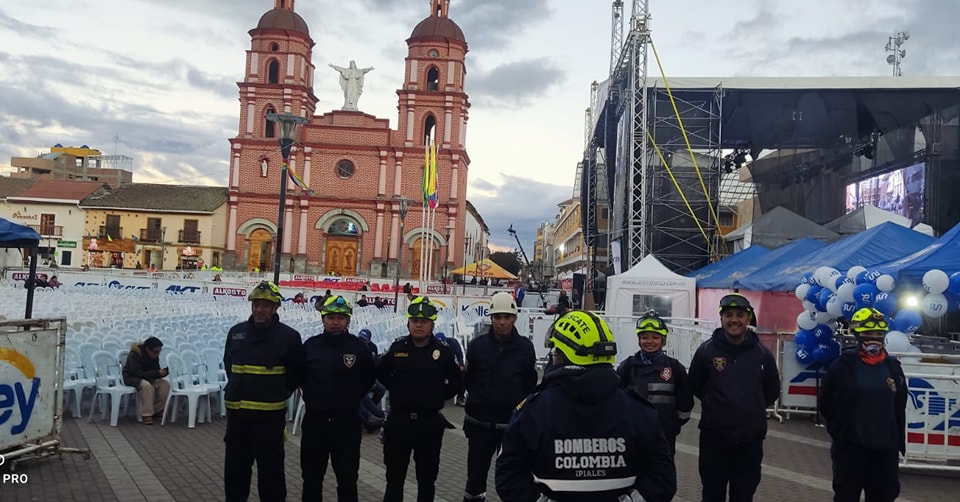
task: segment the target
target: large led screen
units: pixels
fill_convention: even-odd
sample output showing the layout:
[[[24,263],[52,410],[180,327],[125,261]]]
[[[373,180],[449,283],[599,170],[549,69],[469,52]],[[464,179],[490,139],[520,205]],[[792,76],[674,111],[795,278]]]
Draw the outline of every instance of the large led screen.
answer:
[[[924,209],[924,191],[925,163],[919,163],[914,165],[881,174],[849,184],[846,189],[846,211],[851,212],[866,204],[871,204],[882,209],[899,214],[911,219],[914,223],[923,221]]]

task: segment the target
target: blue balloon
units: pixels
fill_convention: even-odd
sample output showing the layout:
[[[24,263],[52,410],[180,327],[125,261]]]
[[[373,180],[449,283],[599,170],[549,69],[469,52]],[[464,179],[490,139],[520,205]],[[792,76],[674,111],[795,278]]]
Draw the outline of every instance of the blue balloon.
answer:
[[[960,295],[960,272],[955,272],[949,276],[949,281],[948,292],[954,295]]]
[[[841,286],[846,283],[851,283],[852,281],[848,278],[844,276],[839,276],[841,277],[837,277],[835,284],[835,289],[840,287]]]
[[[813,359],[817,362],[824,363],[828,363],[838,356],[839,350],[833,344],[825,343],[820,344],[813,350],[812,355]]]
[[[798,330],[795,335],[794,340],[798,347],[806,348],[810,351],[817,346],[817,335],[811,330]]]
[[[811,364],[815,361],[811,353],[802,347],[798,347],[795,355],[798,362],[802,365],[806,366]]]
[[[874,270],[875,271],[868,271],[865,276],[865,278],[869,283],[874,284],[879,277],[883,275],[882,272]]]
[[[867,283],[861,283],[854,290],[854,300],[861,308],[866,307],[873,306],[876,296],[879,292],[878,288],[873,284]]]
[[[817,343],[824,343],[827,341],[832,339],[833,335],[833,329],[826,325],[820,324],[815,327],[812,331],[816,339]]]
[[[808,272],[804,274],[803,274],[801,282],[803,284],[816,284],[816,283],[813,278],[813,272]]]
[[[853,302],[845,302],[842,307],[842,316],[848,320],[858,309],[857,304]]]
[[[857,274],[855,281],[856,285],[864,284],[869,282],[868,278],[867,280],[868,271],[864,271]]]
[[[898,308],[898,298],[895,293],[881,292],[874,297],[874,307],[881,312],[888,315],[894,314]]]
[[[826,305],[830,297],[834,295],[830,289],[826,288],[822,288],[818,294],[817,301],[815,302],[817,306],[817,310],[822,312],[826,312]]]
[[[904,309],[897,312],[891,325],[894,330],[909,334],[915,332],[922,325],[922,316],[919,311],[911,309]]]
[[[818,302],[820,290],[824,289],[820,286],[813,283],[807,293],[806,299],[812,303],[817,304]]]

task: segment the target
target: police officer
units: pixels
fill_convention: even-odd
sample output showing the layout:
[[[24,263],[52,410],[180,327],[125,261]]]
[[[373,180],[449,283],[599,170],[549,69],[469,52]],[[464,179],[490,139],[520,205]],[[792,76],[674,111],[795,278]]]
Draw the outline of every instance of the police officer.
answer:
[[[547,500],[597,502],[635,500],[658,502],[671,500],[676,492],[676,472],[667,441],[663,434],[655,408],[643,398],[632,394],[622,387],[612,365],[617,351],[614,337],[606,323],[594,314],[583,311],[570,311],[557,319],[548,333],[548,342],[554,345],[552,353],[555,365],[538,388],[538,392],[521,403],[504,435],[502,450],[496,465],[496,490],[505,502]]]
[[[699,346],[692,359],[689,372],[692,393],[700,399],[702,406],[699,447],[699,468],[702,486],[702,501],[710,502],[726,500],[727,484],[731,502],[751,501],[760,481],[763,444],[767,430],[766,408],[774,403],[779,396],[780,386],[779,374],[773,354],[761,344],[757,335],[747,329],[755,315],[753,308],[744,296],[737,294],[723,296],[719,305],[721,327],[716,329],[710,339]]]
[[[683,365],[677,360],[666,355],[663,350],[668,334],[668,328],[661,318],[652,311],[644,315],[637,323],[636,331],[639,341],[640,350],[622,363],[617,370],[623,386],[644,397],[657,408],[664,433],[670,445],[671,453],[675,455],[676,436],[680,433],[681,427],[689,421],[690,413],[694,404],[687,373]]]
[[[323,497],[322,487],[329,457],[336,475],[338,500],[342,502],[358,501],[357,489],[361,438],[360,420],[357,411],[364,396],[368,394],[374,382],[376,370],[371,352],[363,341],[348,332],[353,309],[346,299],[338,295],[329,297],[321,308],[323,332],[307,340],[304,344],[306,374],[301,388],[306,409],[302,427],[301,462],[303,485],[302,501],[306,502],[321,501]]]
[[[435,494],[435,482],[439,472],[440,453],[444,429],[452,427],[440,413],[445,401],[456,395],[462,388],[462,373],[451,350],[437,341],[433,335],[434,322],[437,318],[438,309],[428,298],[420,296],[413,299],[407,309],[409,335],[394,342],[381,359],[377,374],[379,380],[389,391],[389,412],[383,431],[383,450],[387,484],[383,502],[399,502],[403,500],[403,487],[412,451],[414,456],[418,489],[417,502],[433,502]]]
[[[846,349],[830,367],[820,387],[819,408],[826,421],[827,428],[832,440],[831,451],[834,497],[835,502],[858,502],[863,491],[867,502],[893,502],[899,494],[898,466],[900,453],[905,453],[905,414],[907,391],[905,376],[899,361],[887,354],[884,345],[884,338],[889,328],[885,316],[874,308],[863,308],[854,313],[850,320],[850,329],[857,338],[857,346]]]
[[[467,476],[463,501],[485,501],[487,479],[491,459],[500,446],[504,430],[516,405],[535,390],[537,384],[536,355],[532,342],[519,334],[515,327],[518,311],[516,302],[510,293],[500,292],[492,296],[489,310],[492,322],[489,332],[476,338],[468,345],[465,378],[465,386],[469,396],[465,409],[464,432],[468,440]]]
[[[228,376],[225,394],[227,421],[225,440],[225,493],[227,502],[246,501],[249,495],[252,463],[256,460],[258,468],[258,489],[260,501],[278,502],[286,499],[286,490],[284,468],[285,412],[287,400],[300,383],[302,377],[303,351],[300,333],[280,322],[277,312],[282,300],[279,288],[271,282],[264,281],[255,287],[249,295],[252,313],[249,319],[232,327],[228,332],[224,352],[224,367]]]

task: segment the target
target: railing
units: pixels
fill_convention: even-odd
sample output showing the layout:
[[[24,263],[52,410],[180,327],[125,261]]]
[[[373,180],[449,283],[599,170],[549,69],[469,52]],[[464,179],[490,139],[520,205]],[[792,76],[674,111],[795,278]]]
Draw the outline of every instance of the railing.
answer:
[[[178,240],[179,243],[192,243],[199,244],[201,241],[201,232],[197,230],[180,230]]]
[[[163,233],[161,229],[140,229],[140,236],[139,238],[141,242],[161,242],[163,239]]]
[[[28,225],[33,229],[37,231],[41,236],[46,237],[62,237],[62,233],[63,227],[58,225]]]
[[[108,226],[100,226],[99,231],[98,238],[105,238],[109,236],[111,239],[115,238],[119,239],[123,237],[122,227]]]

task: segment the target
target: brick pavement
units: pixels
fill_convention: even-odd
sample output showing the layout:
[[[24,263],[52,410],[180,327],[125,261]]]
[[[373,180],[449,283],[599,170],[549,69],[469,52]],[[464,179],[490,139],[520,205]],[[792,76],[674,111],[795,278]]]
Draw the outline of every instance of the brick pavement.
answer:
[[[66,446],[91,448],[93,455],[88,461],[79,455],[68,454],[18,466],[16,472],[28,474],[29,480],[25,486],[0,485],[0,500],[13,502],[28,501],[215,501],[223,499],[222,478],[223,437],[225,421],[219,420],[188,430],[184,420],[164,426],[144,426],[125,416],[114,429],[105,422],[88,423],[68,417],[64,420],[63,437]],[[819,502],[831,500],[830,483],[829,441],[824,430],[813,425],[809,419],[797,416],[783,424],[770,420],[770,433],[765,445],[763,478],[756,497],[757,501]],[[445,435],[437,501],[455,502],[461,500],[466,468],[466,441],[460,429]],[[699,501],[699,481],[697,471],[697,431],[695,420],[686,426],[678,441],[678,502]],[[902,492],[901,502],[918,502],[930,500],[951,500],[960,490],[960,478],[927,475],[903,472],[901,476]],[[380,501],[385,484],[381,450],[375,435],[364,435],[359,490],[361,501]],[[299,436],[293,436],[287,446],[286,464],[289,500],[299,500],[301,483],[299,465]],[[326,500],[336,500],[333,471],[328,469],[324,491]],[[462,424],[463,408],[449,407],[444,412],[453,423]],[[412,465],[406,485],[409,501],[415,498],[415,486]],[[491,471],[489,501],[499,500],[492,491],[493,476]],[[255,475],[250,500],[257,501]]]

